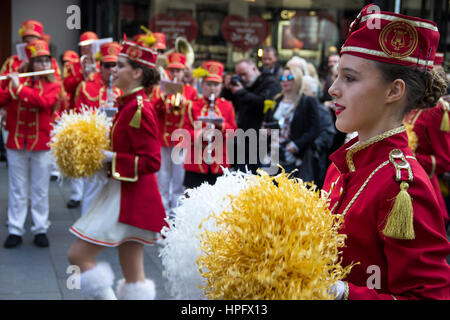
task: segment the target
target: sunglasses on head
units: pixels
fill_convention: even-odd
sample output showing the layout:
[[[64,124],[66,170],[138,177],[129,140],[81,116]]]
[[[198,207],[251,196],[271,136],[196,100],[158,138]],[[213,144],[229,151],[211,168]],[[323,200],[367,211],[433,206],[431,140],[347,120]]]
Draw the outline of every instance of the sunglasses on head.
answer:
[[[281,76],[281,81],[290,81],[294,79],[292,74],[287,75],[289,76],[282,75],[284,76]]]

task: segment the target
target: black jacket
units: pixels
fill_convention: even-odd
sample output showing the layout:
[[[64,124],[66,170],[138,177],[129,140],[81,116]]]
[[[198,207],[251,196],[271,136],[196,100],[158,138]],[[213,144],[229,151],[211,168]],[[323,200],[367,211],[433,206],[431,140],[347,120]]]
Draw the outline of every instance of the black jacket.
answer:
[[[233,103],[235,107],[236,115],[237,127],[244,130],[251,129],[259,130],[261,126],[264,116],[264,100],[273,99],[275,95],[281,92],[281,84],[276,80],[274,76],[264,71],[256,80],[254,84],[249,88],[245,88],[236,92],[233,98]]]
[[[302,95],[301,99],[296,107],[290,127],[290,140],[296,145],[300,152],[295,157],[301,158],[306,148],[312,145],[317,137],[319,136],[320,130],[320,113],[317,99],[309,96]],[[276,100],[276,105],[274,110],[266,115],[264,121],[267,122],[272,123],[276,121],[273,116],[278,107],[282,97],[281,97]]]

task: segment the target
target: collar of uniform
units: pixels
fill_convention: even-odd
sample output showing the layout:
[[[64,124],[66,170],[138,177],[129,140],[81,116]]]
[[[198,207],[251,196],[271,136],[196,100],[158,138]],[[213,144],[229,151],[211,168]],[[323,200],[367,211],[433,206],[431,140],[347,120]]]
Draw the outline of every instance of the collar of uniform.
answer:
[[[360,144],[357,136],[344,145],[331,155],[330,154],[330,159],[341,173],[355,172],[357,168],[362,167],[370,163],[376,163],[389,157],[389,152],[385,149],[399,148],[401,149],[408,146],[407,134],[405,133],[406,129],[402,124],[402,126],[392,129],[374,137]]]
[[[135,88],[129,92],[125,94],[124,94],[118,98],[119,104],[122,105],[123,105],[129,101],[134,98],[135,94],[145,89],[141,86]]]

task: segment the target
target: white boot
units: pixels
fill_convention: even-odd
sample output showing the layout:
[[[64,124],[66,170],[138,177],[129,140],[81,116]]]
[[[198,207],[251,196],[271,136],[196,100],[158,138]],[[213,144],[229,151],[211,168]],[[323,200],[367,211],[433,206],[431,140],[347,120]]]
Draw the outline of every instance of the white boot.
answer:
[[[156,295],[155,285],[153,281],[145,278],[145,282],[126,283],[124,278],[118,281],[116,290],[117,298],[120,300],[154,300]]]
[[[114,274],[109,264],[105,262],[99,262],[95,267],[85,272],[81,273],[80,277],[81,283],[81,293],[88,298],[98,300],[117,300],[117,299],[112,288],[114,281]]]

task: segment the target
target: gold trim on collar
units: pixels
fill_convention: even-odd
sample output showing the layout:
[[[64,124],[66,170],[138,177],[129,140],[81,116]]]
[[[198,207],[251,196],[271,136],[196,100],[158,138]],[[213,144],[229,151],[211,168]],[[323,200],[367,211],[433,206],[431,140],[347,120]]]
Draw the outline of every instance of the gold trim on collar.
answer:
[[[135,88],[134,89],[127,93],[125,93],[121,96],[118,99],[121,104],[123,103],[123,99],[128,96],[133,94],[145,88],[143,86],[139,86]]]
[[[402,132],[406,131],[406,129],[402,124],[402,126],[392,129],[381,134],[373,137],[362,143],[358,142],[354,144],[351,148],[346,154],[346,159],[349,171],[353,173],[356,169],[353,161],[353,157],[355,153],[360,151],[376,143],[394,135]]]

